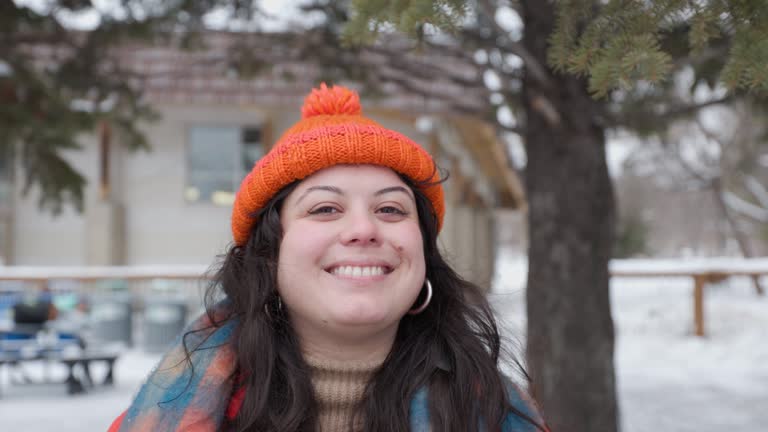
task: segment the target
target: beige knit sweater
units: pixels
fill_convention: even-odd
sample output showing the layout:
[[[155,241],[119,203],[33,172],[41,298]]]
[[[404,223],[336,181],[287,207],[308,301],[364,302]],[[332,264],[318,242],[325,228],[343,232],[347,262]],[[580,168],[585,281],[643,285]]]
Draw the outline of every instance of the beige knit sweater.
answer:
[[[382,361],[372,362],[345,362],[333,361],[305,356],[305,360],[312,370],[312,381],[319,410],[319,424],[321,432],[342,432],[349,431],[349,424],[356,405],[361,399],[366,385],[375,371],[381,366]],[[359,431],[359,425],[355,429]]]

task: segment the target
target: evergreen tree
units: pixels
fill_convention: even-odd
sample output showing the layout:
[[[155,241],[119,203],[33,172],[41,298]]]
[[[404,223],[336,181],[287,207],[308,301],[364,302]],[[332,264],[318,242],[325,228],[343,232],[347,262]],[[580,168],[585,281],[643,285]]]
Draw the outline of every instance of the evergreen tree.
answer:
[[[20,178],[25,194],[35,185],[39,190],[39,206],[57,215],[68,202],[82,212],[86,179],[71,166],[64,155],[66,151],[79,149],[78,135],[93,132],[99,123],[108,122],[119,141],[131,149],[147,149],[147,141],[138,126],[141,122],[155,120],[156,114],[141,99],[141,76],[136,75],[113,55],[112,47],[131,43],[173,43],[183,47],[195,45],[199,31],[203,30],[202,17],[214,8],[228,6],[234,15],[251,18],[259,11],[254,4],[232,0],[180,0],[169,2],[122,0],[114,2],[110,10],[97,9],[91,0],[52,0],[44,2],[17,2],[0,0],[0,155],[21,165]],[[87,12],[96,17],[96,24],[87,31],[74,31],[65,25],[66,19]]]
[[[615,214],[613,192],[605,157],[605,131],[609,128],[627,127],[641,134],[656,134],[678,119],[690,117],[703,107],[745,98],[745,90],[760,98],[768,91],[768,13],[762,1],[612,0],[513,1],[493,0],[455,1],[383,1],[353,0],[355,11],[347,38],[372,41],[371,32],[381,32],[388,25],[428,45],[439,27],[452,36],[452,42],[469,50],[481,50],[489,55],[487,69],[499,77],[496,102],[518,113],[528,161],[524,176],[529,207],[529,270],[527,294],[528,327],[527,354],[535,392],[554,431],[618,431],[618,413],[613,362],[614,332],[610,310],[608,263],[614,236]],[[512,12],[520,19],[523,29],[505,27],[499,17]],[[674,78],[683,72],[695,75],[689,89],[680,89]],[[524,72],[510,66],[507,58],[522,60]]]

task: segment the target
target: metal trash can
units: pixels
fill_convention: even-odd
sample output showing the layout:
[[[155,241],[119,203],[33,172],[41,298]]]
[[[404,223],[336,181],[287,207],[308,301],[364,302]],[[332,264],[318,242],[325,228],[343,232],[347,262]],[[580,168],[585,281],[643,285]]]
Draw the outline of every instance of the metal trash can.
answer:
[[[115,342],[119,342],[123,343],[127,346],[132,346],[133,342],[133,333],[132,328],[133,322],[132,315],[132,305],[130,299],[112,298],[101,298],[93,301],[90,312],[93,332],[92,336],[95,341],[110,343]]]
[[[169,346],[182,331],[186,323],[187,311],[186,303],[175,301],[154,301],[146,303],[144,312],[143,329],[143,345],[146,352],[164,352]]]

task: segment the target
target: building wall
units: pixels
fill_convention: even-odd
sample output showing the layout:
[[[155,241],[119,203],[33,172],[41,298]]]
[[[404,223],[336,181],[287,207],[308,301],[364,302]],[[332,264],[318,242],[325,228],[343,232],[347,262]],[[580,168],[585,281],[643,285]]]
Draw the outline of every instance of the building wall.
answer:
[[[55,217],[49,211],[41,211],[38,207],[39,188],[33,187],[26,196],[22,195],[22,176],[16,175],[12,213],[12,239],[10,263],[17,265],[80,265],[85,263],[84,258],[86,254],[84,238],[87,220],[83,215],[79,214],[69,205],[65,206],[62,213]],[[82,137],[83,151],[73,151],[65,153],[66,158],[76,170],[91,181],[85,189],[86,202],[90,201],[96,192],[92,179],[96,177],[98,160],[94,142],[87,137]],[[16,167],[17,173],[20,167]]]
[[[38,191],[34,190],[25,198],[20,195],[18,183],[14,210],[14,234],[13,263],[19,265],[64,265],[125,264],[129,265],[198,264],[210,263],[215,255],[222,252],[229,241],[229,221],[231,208],[205,203],[190,203],[185,200],[187,129],[194,124],[227,125],[257,124],[266,120],[265,113],[253,109],[176,106],[161,106],[162,120],[144,127],[151,146],[149,151],[129,152],[116,143],[112,146],[111,177],[112,190],[108,200],[101,200],[98,193],[98,145],[94,137],[83,137],[83,150],[68,155],[74,167],[88,178],[85,211],[79,214],[68,208],[59,218],[40,211],[36,204]],[[114,259],[105,259],[98,244],[98,237],[111,237]],[[122,236],[109,236],[114,224]]]
[[[147,128],[147,134],[151,137],[152,151],[140,152],[124,157],[118,199],[125,206],[126,252],[126,263],[131,265],[154,264],[209,264],[215,255],[223,252],[230,240],[229,224],[231,207],[204,202],[187,202],[184,195],[187,176],[187,161],[188,129],[194,125],[259,125],[269,120],[264,112],[253,109],[194,107],[163,107],[163,120]]]

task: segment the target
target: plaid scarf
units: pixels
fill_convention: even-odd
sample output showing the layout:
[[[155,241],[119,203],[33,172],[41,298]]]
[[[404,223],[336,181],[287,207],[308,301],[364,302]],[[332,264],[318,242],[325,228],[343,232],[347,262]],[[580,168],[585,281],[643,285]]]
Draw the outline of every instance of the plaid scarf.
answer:
[[[236,356],[231,342],[238,320],[228,320],[220,327],[213,327],[207,314],[203,314],[185,329],[142,386],[122,421],[119,431],[153,431],[213,432],[220,429],[233,389],[233,376],[236,366]],[[224,306],[218,306],[214,312],[214,317],[218,322],[228,312]],[[191,354],[189,360],[184,348],[185,344]]]

